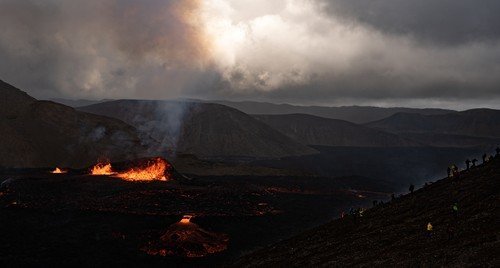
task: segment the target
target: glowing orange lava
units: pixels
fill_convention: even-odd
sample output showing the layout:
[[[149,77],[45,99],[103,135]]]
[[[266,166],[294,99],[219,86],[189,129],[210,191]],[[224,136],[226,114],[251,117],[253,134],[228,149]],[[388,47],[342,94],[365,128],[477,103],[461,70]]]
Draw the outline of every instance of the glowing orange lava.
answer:
[[[189,215],[184,215],[180,222],[180,223],[185,224],[189,224],[193,216]]]
[[[91,170],[91,175],[113,175],[117,173],[113,172],[112,167],[110,163],[97,163]]]
[[[130,181],[150,181],[159,180],[166,181],[170,179],[169,175],[165,173],[170,167],[169,163],[165,160],[160,157],[149,160],[143,167],[137,167],[133,168],[126,172],[117,174],[116,176],[122,179]]]
[[[57,167],[56,166],[55,170],[51,171],[52,174],[64,174],[68,172],[66,171],[61,169]]]

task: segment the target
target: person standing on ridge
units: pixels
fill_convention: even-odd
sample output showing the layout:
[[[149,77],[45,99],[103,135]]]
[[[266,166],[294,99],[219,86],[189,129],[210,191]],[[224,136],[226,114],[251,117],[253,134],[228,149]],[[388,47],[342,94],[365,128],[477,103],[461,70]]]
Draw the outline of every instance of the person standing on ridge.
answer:
[[[500,147],[497,147],[496,149],[496,153],[495,157],[500,157]]]
[[[409,188],[410,193],[412,194],[414,191],[415,187],[412,183]]]
[[[452,176],[455,178],[459,178],[459,171],[458,167],[454,164],[452,166]]]
[[[487,153],[483,154],[482,158],[483,162],[483,164],[485,164],[487,160],[487,154],[485,154]]]
[[[427,235],[430,239],[432,237],[433,227],[433,225],[429,222],[427,225]]]
[[[472,166],[473,168],[476,167],[476,164],[478,161],[475,157],[472,161]]]
[[[466,159],[465,163],[466,165],[466,170],[469,170],[470,168],[471,160],[470,159]]]
[[[452,207],[453,214],[455,219],[458,219],[458,204],[456,203],[454,203]]]
[[[448,178],[452,177],[451,176],[451,169],[449,166],[447,169]]]

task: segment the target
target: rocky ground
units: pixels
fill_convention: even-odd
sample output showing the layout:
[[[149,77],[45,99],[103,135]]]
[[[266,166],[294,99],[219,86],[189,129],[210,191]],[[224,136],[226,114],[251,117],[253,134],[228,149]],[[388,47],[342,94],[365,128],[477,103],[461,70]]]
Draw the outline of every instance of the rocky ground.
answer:
[[[272,177],[236,176],[179,177],[171,181],[158,181],[146,183],[128,182],[114,177],[85,175],[85,170],[70,170],[68,174],[50,174],[50,169],[8,170],[0,172],[0,267],[33,265],[40,266],[64,265],[72,266],[147,265],[157,266],[176,265],[201,267],[229,263],[240,256],[328,221],[338,216],[340,211],[354,204],[360,205],[369,203],[374,199],[388,198],[388,194],[367,190],[363,191],[349,190],[350,178],[291,177],[283,176]],[[165,245],[174,245],[173,240],[160,240],[168,231],[169,226],[173,226],[186,214],[194,215],[192,222],[201,228],[191,233],[198,237],[186,239],[190,244],[181,248],[198,248],[191,241],[206,241],[198,238],[202,234],[216,234],[228,240],[225,251],[213,250],[213,245],[205,251],[215,253],[201,258],[189,258],[174,256],[162,256],[162,251],[154,256],[146,254],[150,245],[162,245],[153,249],[162,250]],[[186,252],[176,249],[172,252]]]
[[[367,210],[363,216],[355,219],[351,216],[328,223],[289,240],[281,242],[240,259],[234,266],[241,267],[316,267],[320,266],[395,267],[498,267],[500,263],[499,222],[500,157],[496,157],[492,162],[462,173],[459,178],[447,178],[431,184],[413,193],[402,196],[389,203]],[[434,226],[431,235],[427,231],[428,222]],[[458,207],[458,214],[454,215],[452,207],[456,203]]]

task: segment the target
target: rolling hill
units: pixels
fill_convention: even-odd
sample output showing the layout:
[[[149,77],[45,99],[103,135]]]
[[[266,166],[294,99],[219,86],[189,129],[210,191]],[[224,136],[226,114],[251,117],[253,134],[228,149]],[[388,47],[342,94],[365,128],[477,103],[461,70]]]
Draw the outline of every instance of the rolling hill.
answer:
[[[295,141],[258,120],[236,109],[217,104],[167,101],[143,101],[121,100],[92,105],[78,108],[83,111],[118,118],[134,126],[141,132],[143,137],[151,137],[162,145],[151,150],[160,150],[161,152],[174,151],[185,154],[190,154],[203,158],[215,159],[220,158],[274,158],[288,156],[314,154],[315,150]]]
[[[77,111],[72,108],[59,104],[47,101],[38,101],[20,90],[4,82],[0,81],[0,136],[0,167],[8,168],[17,167],[51,167],[58,166],[79,168],[91,165],[101,158],[105,158],[115,161],[129,160],[142,155],[145,151],[134,128],[118,120]]]
[[[304,144],[309,145],[340,146],[379,147],[396,147],[419,146],[420,144],[400,137],[396,134],[388,133],[341,120],[323,118],[315,116],[303,114],[291,114],[289,115],[255,115],[254,117],[258,119],[290,137]]]
[[[500,110],[486,109],[476,109],[448,114],[434,115],[427,115],[403,113],[399,113],[384,119],[366,124],[366,126],[396,133],[433,133],[470,136],[477,137],[500,137]]]

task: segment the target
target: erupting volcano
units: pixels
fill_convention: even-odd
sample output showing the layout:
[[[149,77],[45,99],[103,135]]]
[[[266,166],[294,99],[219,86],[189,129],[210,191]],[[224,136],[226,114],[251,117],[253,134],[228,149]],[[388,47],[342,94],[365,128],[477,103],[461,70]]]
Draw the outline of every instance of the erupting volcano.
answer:
[[[113,172],[112,167],[110,163],[98,163],[92,168],[90,174],[93,175],[102,175],[106,176],[109,175],[113,175],[117,173]]]
[[[173,256],[177,256],[193,258],[205,257],[205,256],[222,252],[226,250],[228,245],[229,239],[228,235],[224,234],[210,232],[201,228],[196,224],[191,222],[192,216],[186,215],[179,222],[172,225],[162,234],[159,240],[151,242],[145,247],[143,249],[148,255]]]
[[[57,167],[52,171],[50,172],[53,174],[65,174],[68,172],[65,170],[63,170]]]
[[[170,174],[167,173],[171,166],[165,159],[159,157],[152,159],[148,160],[144,165],[137,167],[132,168],[126,172],[117,174],[116,176],[122,179],[130,181],[149,181],[160,180],[165,181],[170,180]]]

